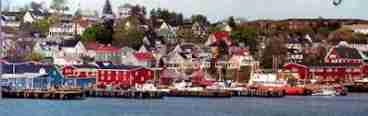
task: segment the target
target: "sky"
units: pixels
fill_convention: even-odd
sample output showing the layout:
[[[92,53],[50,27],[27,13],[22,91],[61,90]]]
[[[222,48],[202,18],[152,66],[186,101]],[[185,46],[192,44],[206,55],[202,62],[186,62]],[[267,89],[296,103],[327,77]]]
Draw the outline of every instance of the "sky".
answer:
[[[173,11],[182,12],[184,16],[189,17],[193,14],[204,14],[212,21],[219,21],[231,16],[233,16],[250,20],[263,19],[275,19],[298,18],[316,18],[320,17],[329,18],[353,18],[368,19],[368,6],[368,0],[343,0],[342,4],[338,6],[334,6],[332,3],[333,0],[110,0],[114,9],[115,9],[120,5],[127,3],[145,5],[148,9],[148,11],[153,8],[166,8]],[[69,0],[69,5],[72,6],[73,11],[80,6],[83,9],[103,11],[101,10],[106,0]],[[3,0],[4,5],[15,7],[13,6],[19,7],[31,2],[32,0]],[[33,0],[33,1],[42,2],[48,4],[53,0]]]

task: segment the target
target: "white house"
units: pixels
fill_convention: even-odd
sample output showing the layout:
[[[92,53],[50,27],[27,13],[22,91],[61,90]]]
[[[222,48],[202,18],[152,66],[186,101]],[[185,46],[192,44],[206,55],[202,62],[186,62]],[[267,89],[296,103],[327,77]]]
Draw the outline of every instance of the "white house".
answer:
[[[58,37],[69,36],[78,35],[82,35],[86,28],[87,28],[91,25],[88,20],[76,20],[78,21],[73,20],[73,17],[68,15],[65,15],[61,20],[61,22],[50,26],[49,31],[48,37]]]
[[[68,40],[63,40],[60,44],[60,48],[61,52],[65,55],[63,56],[79,57],[86,55],[87,55],[87,51],[85,47],[81,41],[72,39],[66,39]]]
[[[1,17],[1,25],[4,27],[19,28],[22,21],[22,20],[19,16],[24,14],[20,12],[16,12],[16,11],[14,12],[4,12],[2,16]]]
[[[40,54],[45,57],[56,57],[59,52],[59,45],[56,41],[52,41],[42,40],[41,41],[37,41],[34,46],[33,49],[33,51]]]
[[[135,58],[134,53],[137,51],[129,47],[124,47],[122,48],[121,49],[121,61],[122,59],[121,63],[127,65],[137,65],[135,64],[139,61]]]
[[[29,10],[28,13],[27,11],[23,17],[23,22],[26,23],[33,23],[36,19],[33,17],[31,12]]]
[[[85,26],[78,24],[80,23],[75,23],[71,22],[69,23],[62,23],[54,25],[49,28],[49,33],[48,37],[57,37],[66,36],[81,35],[84,31],[86,28]]]
[[[162,37],[166,40],[170,42],[174,42],[177,40],[175,40],[177,36],[176,33],[176,29],[168,24],[164,22],[163,22],[160,27],[157,31],[157,34]]]

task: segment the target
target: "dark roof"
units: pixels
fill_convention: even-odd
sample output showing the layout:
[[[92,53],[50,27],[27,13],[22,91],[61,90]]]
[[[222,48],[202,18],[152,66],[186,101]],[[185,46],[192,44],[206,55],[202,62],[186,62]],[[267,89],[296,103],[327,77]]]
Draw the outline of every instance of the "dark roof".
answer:
[[[79,40],[73,39],[66,39],[68,40],[63,40],[61,43],[61,47],[74,47],[78,44]]]
[[[117,69],[128,70],[140,68],[144,68],[143,67],[137,66],[125,65],[121,64],[119,65],[115,65],[110,62],[97,62],[98,67],[101,69]]]
[[[359,63],[317,63],[315,64],[301,64],[309,67],[355,67],[363,65]]]
[[[83,64],[81,65],[73,65],[73,67],[80,68],[96,68],[97,70],[98,66],[97,65],[89,64]]]
[[[309,40],[305,39],[307,38],[301,37],[292,37],[288,38],[288,43],[294,43],[305,44],[309,43]]]
[[[3,12],[1,18],[4,20],[11,21],[9,20],[16,21],[21,21],[25,13],[23,12]],[[15,17],[15,19],[9,19],[5,17]]]
[[[50,14],[46,11],[38,10],[31,10],[30,12],[32,16],[47,16]]]
[[[2,73],[5,73],[10,74],[15,73],[12,71],[15,71],[16,74],[29,73],[37,73],[39,72],[41,68],[45,69],[46,73],[50,72],[56,69],[54,67],[53,65],[38,64],[30,63],[24,63],[10,64],[2,63],[1,67],[2,69]]]
[[[335,48],[335,50],[336,54],[342,58],[353,59],[362,59],[362,57],[357,49],[349,47],[343,46],[339,46]]]

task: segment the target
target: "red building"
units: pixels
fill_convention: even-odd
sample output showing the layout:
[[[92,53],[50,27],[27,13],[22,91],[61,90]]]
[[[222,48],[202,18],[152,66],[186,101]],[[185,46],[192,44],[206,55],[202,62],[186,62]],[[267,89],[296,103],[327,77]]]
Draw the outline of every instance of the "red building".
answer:
[[[146,82],[148,80],[153,80],[154,78],[154,73],[153,71],[146,68],[137,66],[117,65],[113,65],[110,63],[99,63],[99,69],[97,69],[97,82],[98,87],[103,88],[107,86],[107,85],[111,85],[115,87],[126,87],[133,86],[137,84],[142,84]]]
[[[368,64],[365,63],[365,54],[355,48],[350,47],[345,43],[343,42],[335,47],[331,48],[324,59],[325,63],[315,64],[307,64],[309,65],[301,64],[290,63],[284,65],[284,69],[294,73],[297,73],[301,79],[311,79],[313,78],[322,81],[352,81],[360,79],[363,77],[368,75]]]
[[[284,70],[287,70],[291,72],[296,73],[298,74],[300,79],[316,79],[320,81],[351,81],[355,80],[360,79],[364,76],[367,75],[367,69],[365,65],[354,64],[330,63],[326,63],[314,65],[307,65],[291,63],[289,64],[285,64],[284,66]]]

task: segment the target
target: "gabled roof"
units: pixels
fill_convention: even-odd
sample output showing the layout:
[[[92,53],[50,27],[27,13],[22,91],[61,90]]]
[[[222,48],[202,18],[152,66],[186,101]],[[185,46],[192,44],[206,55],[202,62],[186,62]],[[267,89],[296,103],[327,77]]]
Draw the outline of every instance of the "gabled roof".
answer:
[[[224,32],[216,32],[212,33],[210,37],[209,38],[209,39],[206,43],[206,45],[210,46],[212,45],[216,45],[221,41],[227,42],[225,43],[229,46],[233,44],[232,43],[230,39],[230,33],[228,32],[222,31]]]

